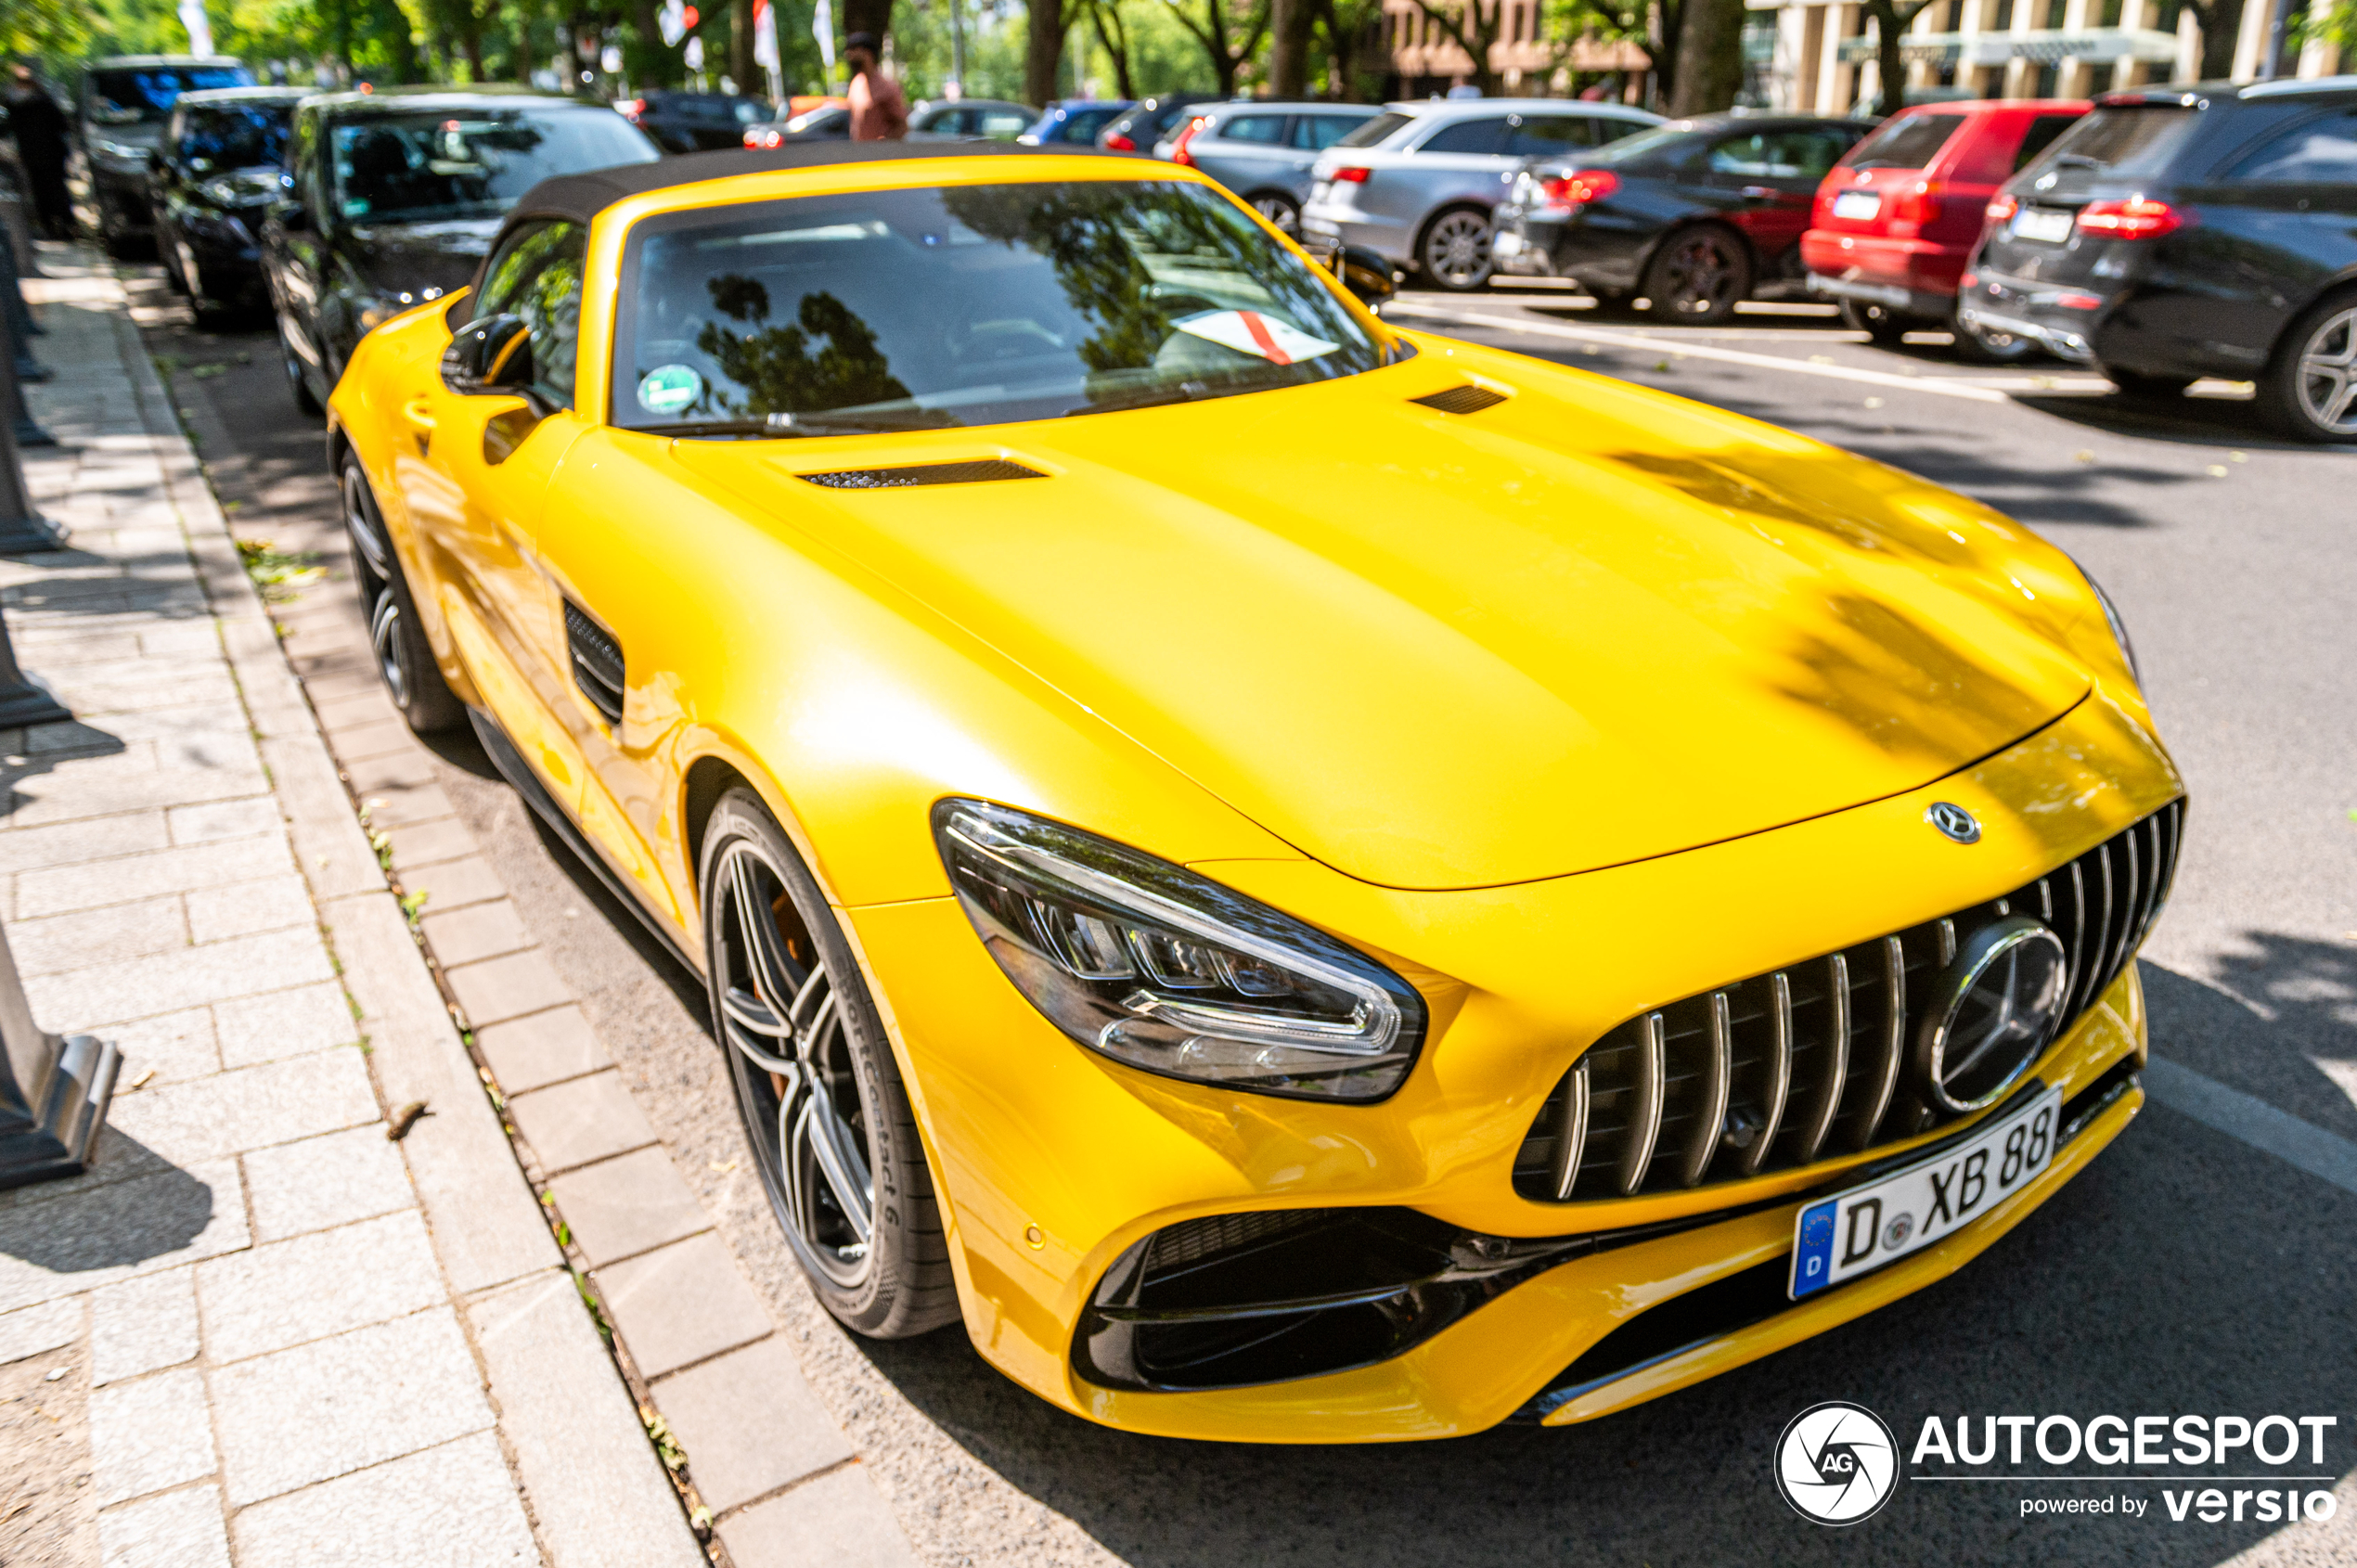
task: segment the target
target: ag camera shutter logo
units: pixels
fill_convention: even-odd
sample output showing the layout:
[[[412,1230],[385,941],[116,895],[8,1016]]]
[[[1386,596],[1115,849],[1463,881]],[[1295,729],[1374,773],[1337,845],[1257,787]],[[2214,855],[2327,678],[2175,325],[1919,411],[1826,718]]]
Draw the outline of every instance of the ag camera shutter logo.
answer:
[[[1847,1402],[1828,1401],[1804,1410],[1785,1426],[1775,1448],[1774,1473],[1779,1493],[1795,1510],[1812,1522],[1831,1526],[1848,1526],[1870,1517],[1886,1504],[1899,1479],[1896,1440],[1889,1427],[1869,1409]]]

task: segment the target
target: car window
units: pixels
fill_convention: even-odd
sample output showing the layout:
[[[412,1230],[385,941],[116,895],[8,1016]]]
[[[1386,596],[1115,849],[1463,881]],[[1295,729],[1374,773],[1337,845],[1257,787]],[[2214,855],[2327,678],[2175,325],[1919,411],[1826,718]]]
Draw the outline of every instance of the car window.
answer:
[[[1505,150],[1513,156],[1536,156],[1584,148],[1593,145],[1592,121],[1588,116],[1543,116],[1536,117],[1518,117]]]
[[[1591,117],[1589,122],[1594,145],[1601,146],[1629,138],[1651,127],[1644,122],[1601,117]]]
[[[1214,134],[1225,139],[1262,145],[1278,145],[1282,141],[1287,117],[1281,115],[1243,115],[1232,118],[1217,127]]]
[[[2033,120],[2014,160],[2013,170],[2017,173],[2042,153],[2081,117],[2075,115],[2041,115]]]
[[[1503,148],[1509,126],[1506,120],[1501,117],[1463,121],[1444,127],[1424,140],[1418,150],[1425,152],[1462,154],[1497,154]]]
[[[752,421],[751,433],[823,433],[829,429],[986,425],[1247,393],[1359,373],[1380,365],[1383,351],[1317,271],[1227,198],[1193,184],[1141,179],[863,190],[666,213],[634,225],[625,247],[615,341],[613,421],[638,430],[691,421]]]
[[[535,390],[559,406],[573,406],[583,274],[586,250],[586,228],[565,221],[523,225],[507,237],[485,268],[484,282],[472,315],[478,320],[500,314],[514,314],[524,319],[533,353]]]
[[[1822,131],[1761,131],[1723,137],[1710,144],[1709,167],[1713,173],[1744,178],[1793,180],[1822,178],[1848,146],[1848,139]]]
[[[252,74],[242,66],[223,67],[161,67],[95,71],[87,73],[84,109],[90,120],[104,124],[164,122],[182,93],[255,85]]]
[[[733,118],[736,122],[742,124],[753,123],[769,118],[767,106],[752,99],[738,99],[733,106]]]
[[[202,159],[207,169],[230,170],[278,163],[282,157],[291,106],[237,106],[209,107],[179,110],[174,147],[179,157],[192,164]]]
[[[1337,139],[1333,146],[1353,148],[1374,147],[1413,121],[1411,116],[1397,113],[1387,112],[1371,118]]]
[[[1955,113],[1918,113],[1900,115],[1879,127],[1860,144],[1847,164],[1853,170],[1889,169],[1916,171],[1926,167],[1964,125],[1965,117]]]
[[[1357,117],[1325,114],[1307,114],[1294,117],[1287,143],[1297,149],[1322,150],[1336,144],[1365,122]]]
[[[2323,184],[2357,186],[2357,110],[2347,110],[2322,120],[2307,122],[2281,134],[2239,161],[2229,173],[2229,178],[2261,184]]]
[[[553,110],[480,109],[459,116],[444,109],[366,116],[335,124],[330,135],[337,214],[355,222],[415,222],[503,212],[537,182],[553,175],[654,161],[659,155],[645,135],[616,113],[589,108]]]
[[[2049,147],[2046,162],[2056,165],[2067,162],[2079,168],[2116,175],[2158,174],[2200,120],[2200,113],[2174,104],[2132,104],[2100,107],[2082,117]]]
[[[974,133],[993,139],[1012,140],[1028,128],[1030,118],[1027,114],[1006,110],[980,111],[979,123]],[[1084,141],[1093,139],[1093,131],[1085,128],[1079,139]]]

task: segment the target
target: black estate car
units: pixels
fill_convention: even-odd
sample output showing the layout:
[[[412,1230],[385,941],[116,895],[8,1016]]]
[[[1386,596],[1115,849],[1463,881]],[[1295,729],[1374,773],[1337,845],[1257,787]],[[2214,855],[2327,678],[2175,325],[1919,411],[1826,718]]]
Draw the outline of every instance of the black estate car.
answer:
[[[255,77],[235,58],[184,56],[121,56],[94,59],[82,72],[74,134],[88,173],[90,202],[103,242],[111,253],[128,253],[148,238],[151,209],[148,198],[149,154],[158,147],[176,101],[183,93],[252,85]]]
[[[287,159],[287,194],[264,228],[264,263],[291,391],[305,413],[318,413],[360,338],[391,316],[470,282],[505,213],[532,186],[549,176],[657,161],[659,149],[643,133],[608,107],[515,89],[433,87],[309,96],[297,107]]]
[[[2255,381],[2259,407],[2276,428],[2300,439],[2357,443],[2357,84],[2344,78],[2148,88],[2110,94],[1990,203],[1989,223],[1960,294],[1959,319],[1980,329],[2030,336],[2065,359],[2097,365],[2125,393],[2172,397],[2204,375]]]
[[[1602,300],[1643,294],[1656,313],[1691,324],[1722,320],[1766,278],[1798,276],[1797,242],[1809,226],[1817,186],[1834,165],[1872,126],[1866,122],[1810,116],[1711,115],[1667,122],[1584,153],[1535,158],[1519,172],[1494,216],[1493,260],[1506,274],[1571,276]]]
[[[295,104],[305,95],[302,88],[254,87],[187,94],[178,100],[160,145],[151,155],[150,199],[156,247],[169,279],[187,295],[200,325],[260,309],[268,301],[258,242],[263,222],[283,192],[280,164]]]
[[[678,90],[650,90],[637,98],[617,101],[614,108],[650,136],[663,151],[676,154],[741,148],[746,126],[771,119],[771,109],[766,100],[744,95]]]

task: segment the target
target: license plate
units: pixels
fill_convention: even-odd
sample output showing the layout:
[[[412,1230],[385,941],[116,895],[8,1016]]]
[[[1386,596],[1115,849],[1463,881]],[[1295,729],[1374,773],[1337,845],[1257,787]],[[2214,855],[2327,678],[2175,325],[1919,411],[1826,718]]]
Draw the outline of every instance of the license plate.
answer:
[[[2040,242],[2059,244],[2067,240],[2072,230],[2075,215],[2067,211],[2024,208],[2013,219],[2012,233],[2015,238]]]
[[[1835,218],[1846,220],[1872,220],[1878,215],[1881,204],[1880,194],[1870,190],[1851,190],[1836,193],[1831,212]]]
[[[1864,1273],[1938,1241],[1991,1209],[2051,1165],[2062,1101],[2059,1089],[2048,1089],[1967,1139],[1894,1175],[1804,1207],[1797,1221],[1789,1294],[1795,1301]]]

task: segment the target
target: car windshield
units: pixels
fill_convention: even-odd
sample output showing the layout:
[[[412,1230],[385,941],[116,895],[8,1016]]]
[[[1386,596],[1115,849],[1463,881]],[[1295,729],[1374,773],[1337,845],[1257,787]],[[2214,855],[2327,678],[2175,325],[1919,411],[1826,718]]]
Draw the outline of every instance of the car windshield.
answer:
[[[88,78],[91,118],[106,124],[162,121],[183,93],[254,85],[254,78],[243,66],[225,67],[159,67],[93,71]]]
[[[1109,180],[850,193],[706,210],[650,219],[635,227],[626,251],[615,348],[614,422],[638,430],[736,424],[748,434],[994,424],[1212,398],[1358,374],[1382,364],[1385,351],[1319,276],[1225,198],[1181,182]]]
[[[2086,115],[2052,145],[2041,165],[2057,167],[2068,165],[2119,176],[2158,174],[2200,119],[2197,113],[2175,105],[2139,105],[2102,106]]]
[[[1597,151],[1596,157],[1600,161],[1628,162],[1693,140],[1698,135],[1692,123],[1670,123],[1652,127],[1638,134],[1615,140]]]
[[[1866,137],[1845,164],[1852,170],[1886,169],[1916,170],[1926,167],[1964,123],[1964,117],[1955,114],[1920,113],[1898,117]]]
[[[550,109],[473,109],[367,116],[336,124],[332,135],[338,211],[345,217],[366,222],[414,222],[502,213],[534,185],[549,176],[653,161],[659,156],[645,136],[619,115],[606,109],[559,108]]]
[[[1386,111],[1370,119],[1333,144],[1336,148],[1353,148],[1372,147],[1385,140],[1397,131],[1411,122],[1412,116]]]
[[[180,157],[192,162],[200,160],[213,169],[242,169],[280,162],[292,106],[224,106],[186,110],[182,135],[176,147]]]

